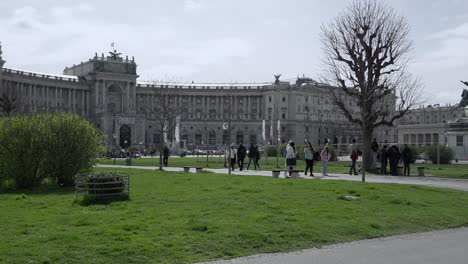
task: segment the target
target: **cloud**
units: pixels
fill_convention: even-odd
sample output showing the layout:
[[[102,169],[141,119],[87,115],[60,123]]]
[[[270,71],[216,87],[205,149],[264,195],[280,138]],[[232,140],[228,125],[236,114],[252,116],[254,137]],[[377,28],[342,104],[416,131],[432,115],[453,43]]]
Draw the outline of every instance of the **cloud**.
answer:
[[[9,24],[13,25],[15,27],[20,29],[27,30],[35,29],[41,24],[40,20],[41,18],[38,13],[38,12],[35,8],[30,6],[27,6],[14,10],[13,14],[9,21]]]
[[[468,22],[451,29],[447,29],[439,32],[434,33],[427,37],[427,41],[431,41],[436,44],[436,48],[428,52],[419,60],[415,64],[416,67],[427,70],[445,70],[467,66],[468,64],[468,54],[466,51],[466,47],[468,47]]]
[[[185,0],[184,3],[184,8],[187,10],[191,10],[200,8],[201,6],[200,2],[196,0]]]

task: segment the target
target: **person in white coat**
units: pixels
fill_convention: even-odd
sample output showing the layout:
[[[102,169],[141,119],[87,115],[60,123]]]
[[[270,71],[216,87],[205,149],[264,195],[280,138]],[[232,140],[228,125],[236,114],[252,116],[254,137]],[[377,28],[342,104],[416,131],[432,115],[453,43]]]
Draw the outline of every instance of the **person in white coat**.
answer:
[[[291,140],[286,148],[286,154],[285,158],[286,164],[285,177],[287,177],[287,171],[290,171],[295,170],[296,164],[296,152],[295,143]]]

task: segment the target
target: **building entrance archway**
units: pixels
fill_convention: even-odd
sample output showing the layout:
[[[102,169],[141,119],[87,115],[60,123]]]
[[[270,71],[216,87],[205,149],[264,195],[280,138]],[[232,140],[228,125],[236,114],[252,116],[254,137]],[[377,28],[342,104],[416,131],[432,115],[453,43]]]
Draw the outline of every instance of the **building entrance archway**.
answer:
[[[131,144],[131,127],[127,125],[122,125],[120,128],[120,139],[119,143],[120,147],[124,148],[124,149],[128,148]]]

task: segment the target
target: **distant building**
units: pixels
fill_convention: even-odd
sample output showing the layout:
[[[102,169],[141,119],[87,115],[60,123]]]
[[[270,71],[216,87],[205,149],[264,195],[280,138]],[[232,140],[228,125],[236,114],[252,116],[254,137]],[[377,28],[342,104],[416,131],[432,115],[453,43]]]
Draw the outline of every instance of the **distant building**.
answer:
[[[151,83],[138,81],[137,66],[134,59],[123,58],[115,51],[108,56],[97,55],[85,62],[65,68],[63,75],[46,74],[6,68],[0,62],[0,93],[17,98],[20,112],[26,113],[41,112],[64,112],[75,113],[89,120],[102,130],[106,137],[106,144],[108,148],[130,146],[149,147],[159,145],[160,138],[155,110],[157,91],[161,89],[168,89],[170,95],[168,100],[183,109],[176,128],[167,130],[165,138],[168,142],[190,148],[220,148],[232,142],[237,143],[276,144],[278,138],[282,144],[291,139],[301,144],[307,137],[314,145],[328,143],[344,150],[354,137],[360,141],[360,129],[355,125],[350,124],[338,108],[329,99],[327,95],[338,88],[318,83],[308,77],[298,78],[294,84],[280,81],[258,84],[252,83],[248,84],[228,83],[221,84],[185,83],[172,84],[166,83]],[[381,127],[374,132],[379,142],[393,142],[397,140],[396,129],[391,127]],[[355,102],[349,100],[349,105],[357,107]],[[227,129],[226,125],[231,119],[231,128]]]

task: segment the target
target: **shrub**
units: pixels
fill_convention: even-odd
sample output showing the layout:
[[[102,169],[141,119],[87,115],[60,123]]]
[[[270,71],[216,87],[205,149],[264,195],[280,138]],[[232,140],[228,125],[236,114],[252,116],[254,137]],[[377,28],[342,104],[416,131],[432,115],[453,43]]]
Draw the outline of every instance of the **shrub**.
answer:
[[[46,114],[41,117],[46,121],[49,127],[47,133],[49,137],[47,140],[47,151],[45,159],[45,169],[49,176],[57,182],[57,184],[65,186],[72,186],[74,182],[74,177],[77,173],[82,172],[89,171],[94,163],[96,157],[98,157],[100,151],[103,151],[102,144],[102,133],[90,123],[76,115],[66,114]]]
[[[41,183],[47,175],[43,168],[44,158],[46,155],[46,126],[44,120],[36,118],[33,123],[30,117],[14,116],[0,118],[0,184],[7,182],[14,181],[16,188],[26,188],[36,186]]]
[[[277,153],[277,149],[276,146],[270,145],[269,145],[265,147],[265,151],[267,156],[270,157],[276,157]]]
[[[452,159],[453,159],[454,155],[453,150],[449,147],[440,145],[439,148],[439,160],[441,164],[449,164]],[[428,157],[428,159],[432,161],[432,163],[437,163],[437,145],[433,146],[426,147],[426,153]]]
[[[126,149],[130,152],[138,152],[139,150],[139,148],[135,146],[131,146]]]
[[[80,172],[89,170],[102,148],[102,136],[100,131],[87,121],[76,115],[58,113],[60,114],[40,114],[29,116],[17,116],[0,118],[0,183],[13,180],[17,188],[29,188],[39,185],[47,176],[54,181],[60,185],[71,186],[74,181],[74,175]]]

